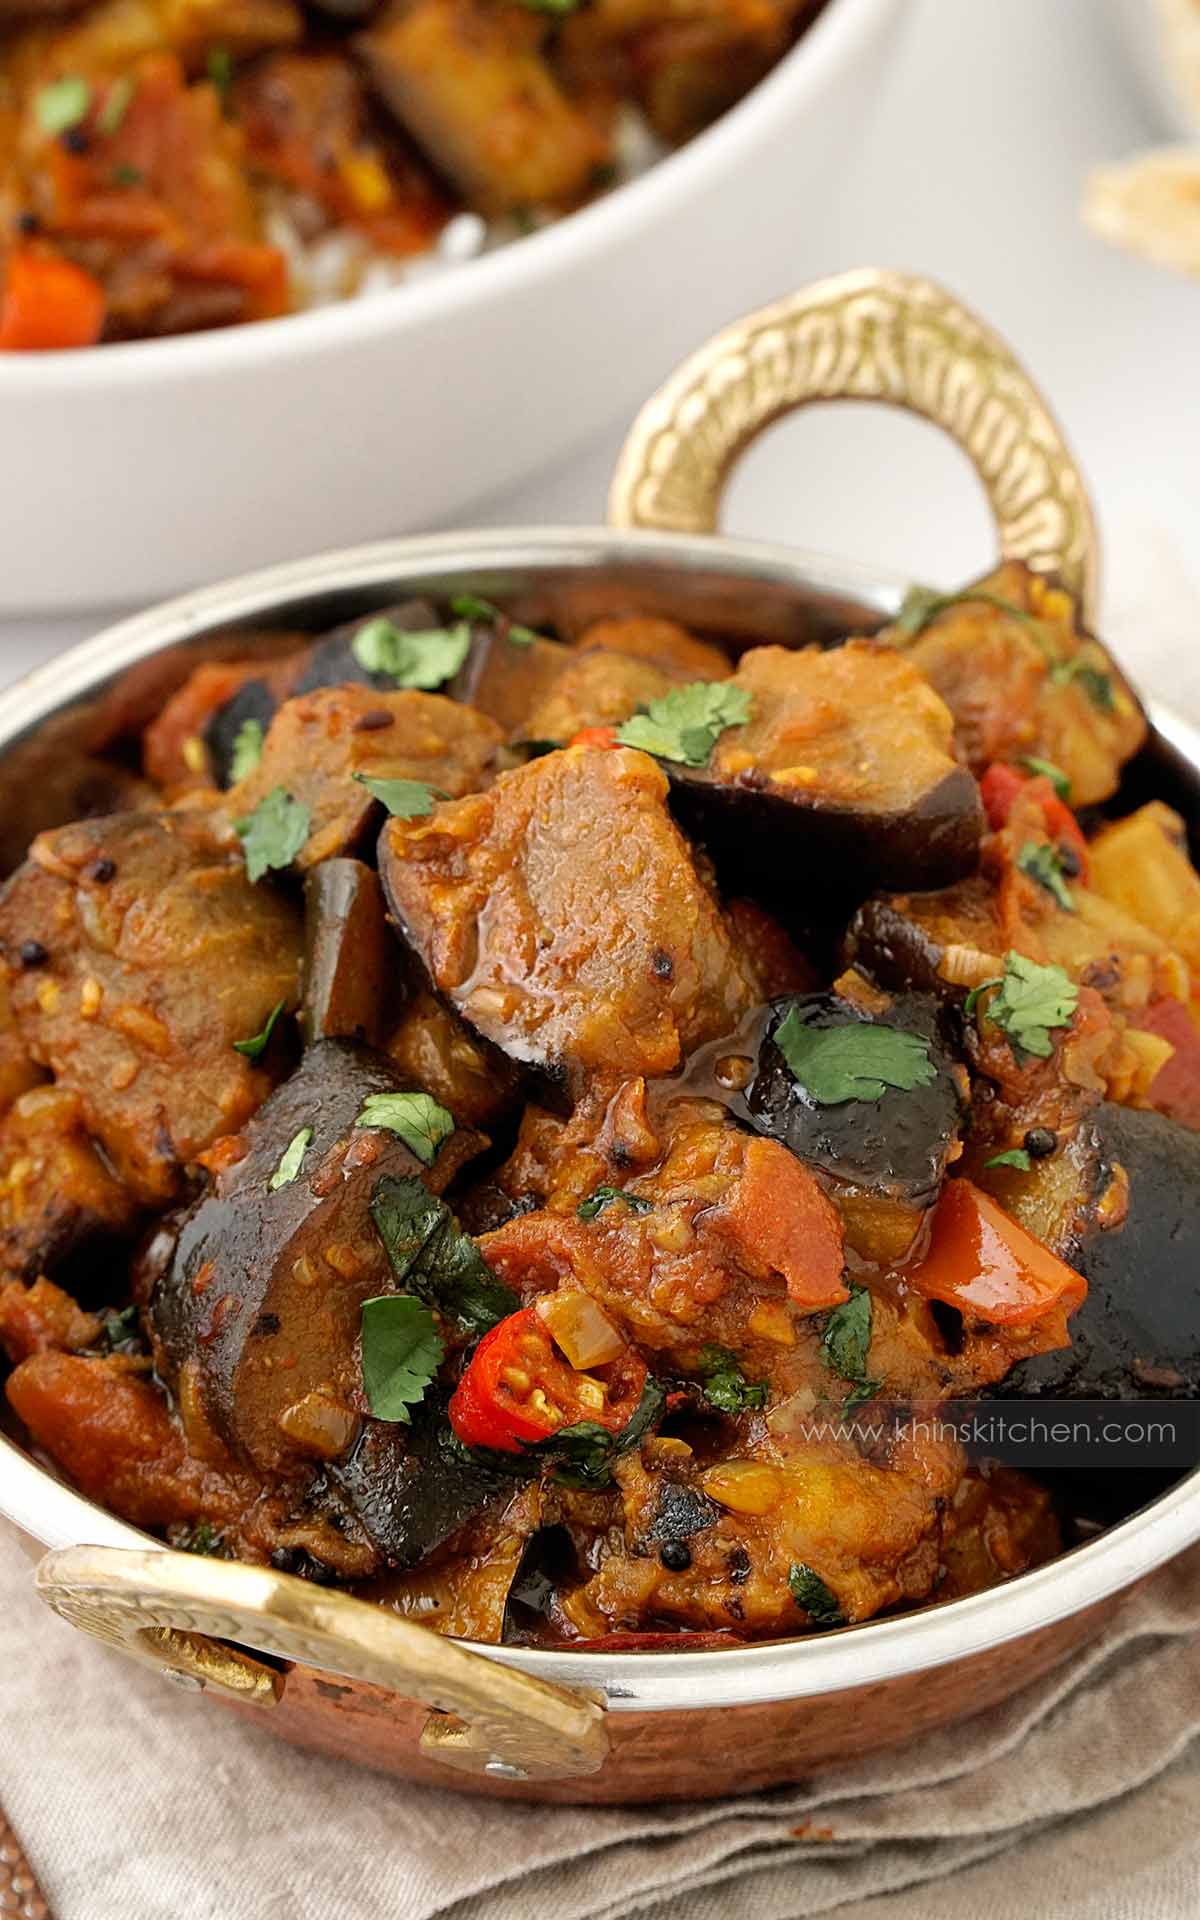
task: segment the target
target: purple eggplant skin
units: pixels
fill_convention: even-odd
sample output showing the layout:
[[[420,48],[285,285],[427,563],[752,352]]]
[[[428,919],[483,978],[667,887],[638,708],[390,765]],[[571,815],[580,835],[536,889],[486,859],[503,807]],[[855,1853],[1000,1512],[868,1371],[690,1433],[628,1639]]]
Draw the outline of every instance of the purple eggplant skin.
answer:
[[[744,1096],[750,1124],[826,1175],[914,1209],[926,1209],[936,1198],[965,1115],[965,1073],[951,1052],[942,1010],[930,995],[900,994],[876,1017],[834,993],[787,997],[774,1002],[761,1046],[756,1072]],[[888,1087],[878,1101],[851,1100],[827,1106],[814,1102],[794,1076],[775,1043],[775,1033],[793,1009],[806,1025],[827,1029],[858,1023],[892,1026],[924,1040],[937,1077],[930,1085],[905,1091]]]
[[[442,1144],[431,1167],[423,1166],[395,1133],[357,1127],[367,1096],[403,1090],[387,1059],[343,1040],[322,1040],[309,1049],[296,1073],[273,1093],[244,1131],[245,1155],[220,1172],[193,1207],[157,1232],[139,1268],[137,1294],[148,1302],[147,1319],[159,1372],[169,1387],[197,1395],[209,1420],[236,1456],[268,1479],[301,1484],[311,1479],[315,1462],[292,1442],[278,1421],[286,1409],[320,1386],[353,1405],[361,1382],[357,1349],[363,1300],[395,1289],[389,1262],[368,1208],[381,1175],[416,1176],[438,1194],[482,1144],[480,1136],[458,1131]],[[270,1183],[290,1142],[307,1126],[313,1130],[295,1178],[273,1189]]]
[[[491,1471],[455,1444],[447,1414],[448,1394],[434,1386],[413,1413],[410,1426],[368,1419],[349,1455],[329,1467],[313,1504],[327,1512],[348,1511],[379,1551],[388,1569],[403,1571],[416,1566],[452,1538],[471,1519],[498,1498],[512,1499],[514,1481]]]
[[[1077,1217],[1057,1250],[1088,1280],[1088,1295],[1069,1322],[1070,1347],[1019,1363],[997,1391],[1004,1396],[1124,1401],[1200,1398],[1200,1135],[1157,1113],[1104,1103],[1090,1122],[1093,1149],[1082,1161]],[[1128,1178],[1129,1209],[1122,1224],[1103,1228],[1096,1224],[1098,1206],[1113,1179]]]
[[[846,963],[856,965],[883,988],[890,990],[909,988],[946,999],[962,1000],[964,989],[950,986],[938,971],[943,951],[917,922],[886,896],[866,900],[854,915],[846,935],[843,950]]]
[[[381,887],[375,871],[352,858],[331,858],[310,869],[304,883],[305,927],[301,1024],[306,1046],[328,1038],[344,1038],[379,1045],[386,1032],[395,979],[401,967],[402,954],[387,924]]]
[[[954,882],[974,870],[985,822],[977,784],[966,768],[956,767],[904,811],[857,809],[828,804],[804,789],[782,790],[740,779],[736,783],[718,781],[704,770],[664,762],[672,786],[671,809],[685,832],[703,842],[721,870],[737,876],[740,890],[776,892],[799,877],[835,894],[860,899],[875,889],[934,889]]]

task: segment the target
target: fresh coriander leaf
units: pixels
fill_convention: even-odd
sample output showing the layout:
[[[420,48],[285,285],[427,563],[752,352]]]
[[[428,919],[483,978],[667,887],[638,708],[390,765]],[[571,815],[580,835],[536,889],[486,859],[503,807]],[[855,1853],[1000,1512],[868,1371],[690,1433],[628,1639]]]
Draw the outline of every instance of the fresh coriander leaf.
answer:
[[[674,689],[649,704],[644,714],[635,714],[618,728],[616,737],[619,744],[640,749],[661,758],[696,767],[707,765],[718,736],[727,728],[745,723],[751,717],[751,694],[729,682],[694,682]]]
[[[525,1448],[525,1457],[538,1456],[550,1460],[552,1478],[560,1484],[576,1488],[598,1488],[610,1485],[614,1460],[638,1445],[649,1429],[661,1416],[665,1403],[665,1391],[657,1381],[648,1378],[637,1407],[624,1427],[616,1435],[596,1422],[583,1422],[555,1433]]]
[[[286,1006],[286,998],[281,998],[270,1012],[262,1029],[253,1037],[232,1043],[235,1050],[252,1061],[258,1060],[265,1052],[275,1026]]]
[[[1052,1053],[1050,1029],[1069,1026],[1078,1003],[1078,988],[1060,966],[1039,964],[1012,950],[1005,957],[1005,973],[997,991],[987,1005],[984,1016],[1004,1031],[1015,1051],[1044,1059]]]
[[[259,804],[249,816],[234,822],[235,830],[243,842],[247,873],[251,882],[255,883],[269,870],[287,868],[302,848],[308,837],[311,817],[309,808],[291,797],[282,786],[276,786]]]
[[[304,1156],[313,1138],[313,1127],[305,1126],[296,1133],[281,1157],[278,1165],[268,1184],[269,1191],[276,1191],[293,1182],[299,1173]]]
[[[441,790],[423,782],[402,778],[378,778],[356,772],[351,778],[365,787],[372,797],[384,805],[389,815],[403,819],[423,818],[431,814],[435,801],[450,797]]]
[[[1034,776],[1041,776],[1050,780],[1059,798],[1066,802],[1069,798],[1071,789],[1070,779],[1061,768],[1049,761],[1036,756],[1020,756],[1018,764]]]
[[[234,739],[230,767],[230,781],[235,784],[256,769],[261,762],[264,740],[264,731],[261,721],[249,716],[242,722]]]
[[[34,116],[41,131],[51,137],[56,137],[79,125],[86,118],[91,102],[91,88],[85,79],[77,75],[65,75],[41,88],[34,97],[33,106]]]
[[[1032,1158],[1025,1148],[1015,1148],[998,1153],[983,1163],[985,1169],[996,1167],[1012,1167],[1026,1173],[1032,1171]]]
[[[934,1084],[938,1072],[929,1055],[929,1043],[922,1037],[885,1025],[854,1021],[835,1027],[807,1026],[793,1006],[772,1036],[795,1079],[817,1105],[831,1105],[853,1100],[877,1101],[888,1087],[906,1091]]]
[[[233,80],[233,65],[231,55],[228,48],[222,45],[209,48],[206,58],[206,76],[218,94],[224,111],[228,106]]]
[[[364,1391],[373,1416],[382,1420],[410,1424],[412,1407],[420,1403],[440,1366],[446,1351],[432,1312],[410,1293],[370,1297],[362,1303],[361,1369]]]
[[[1051,670],[1051,679],[1055,684],[1064,685],[1078,679],[1095,706],[1101,711],[1110,712],[1115,708],[1115,695],[1111,675],[1081,652],[1056,664]]]
[[[175,1550],[200,1555],[217,1555],[221,1553],[224,1543],[224,1536],[207,1521],[200,1521],[194,1525],[171,1529],[168,1536],[170,1544]]]
[[[805,1563],[793,1563],[790,1568],[788,1585],[798,1608],[807,1613],[816,1625],[831,1627],[844,1624],[844,1616],[836,1596],[815,1571]]]
[[[137,1306],[132,1304],[119,1311],[112,1309],[103,1315],[101,1330],[101,1345],[104,1351],[113,1353],[141,1340],[140,1318]]]
[[[1040,630],[1043,624],[1037,617],[1015,603],[983,589],[969,588],[948,594],[923,586],[915,585],[908,588],[892,626],[908,638],[915,639],[942,613],[957,605],[982,604]]]
[[[829,1314],[820,1343],[821,1356],[826,1366],[841,1377],[851,1382],[860,1383],[866,1380],[872,1324],[872,1297],[865,1286],[851,1284],[849,1299],[833,1309]]]
[[[1018,851],[1016,863],[1019,869],[1045,889],[1061,907],[1070,912],[1076,912],[1076,904],[1070,889],[1067,885],[1061,859],[1054,847],[1046,843],[1028,841]]]
[[[473,1335],[480,1335],[519,1308],[519,1298],[493,1276],[473,1240],[459,1228],[448,1206],[426,1189],[419,1177],[384,1175],[375,1187],[370,1204],[371,1215],[398,1283]]]
[[[355,1123],[357,1127],[385,1128],[396,1134],[424,1166],[431,1166],[442,1143],[454,1133],[456,1125],[453,1115],[424,1092],[400,1092],[368,1095]]]
[[[112,137],[120,128],[136,91],[137,81],[132,74],[123,74],[115,78],[109,87],[96,121],[98,131],[105,137]]]
[[[410,632],[400,629],[385,617],[381,616],[366,623],[355,636],[351,650],[359,663],[367,671],[389,675],[400,687],[432,691],[454,676],[462,666],[471,645],[470,623],[463,621],[451,628]]]
[[[874,1398],[884,1383],[881,1379],[866,1378],[854,1385],[842,1402],[839,1412],[840,1417],[844,1418],[859,1407]]]
[[[111,178],[112,184],[116,186],[133,187],[141,185],[144,179],[143,173],[136,167],[125,164],[119,164],[112,169]]]
[[[631,1213],[645,1214],[652,1210],[652,1203],[645,1198],[608,1185],[601,1185],[577,1205],[577,1218],[583,1221],[592,1221],[609,1204],[616,1201],[622,1201]]]
[[[496,623],[502,627],[505,638],[512,644],[523,647],[528,646],[543,637],[527,626],[513,621],[498,607],[491,602],[473,595],[463,594],[451,599],[451,610],[458,618]],[[578,0],[569,0],[568,5],[545,10],[568,12]]]
[[[767,1392],[766,1383],[749,1383],[734,1354],[718,1345],[708,1345],[702,1349],[699,1358],[699,1369],[706,1399],[716,1410],[732,1415],[748,1409],[762,1408],[766,1404]]]

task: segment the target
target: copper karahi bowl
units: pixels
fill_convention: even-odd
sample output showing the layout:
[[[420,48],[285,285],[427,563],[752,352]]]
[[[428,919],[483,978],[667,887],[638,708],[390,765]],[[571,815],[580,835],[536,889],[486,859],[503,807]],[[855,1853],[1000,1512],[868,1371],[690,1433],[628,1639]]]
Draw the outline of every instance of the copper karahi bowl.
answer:
[[[1139,1580],[1200,1536],[1200,1480],[1195,1473],[1128,1519],[1010,1583],[940,1606],[795,1641],[691,1651],[554,1651],[457,1643],[365,1602],[265,1568],[169,1551],[82,1498],[12,1443],[0,1440],[0,1513],[40,1551],[36,1587],[56,1613],[177,1681],[256,1717],[288,1740],[419,1780],[531,1800],[605,1802],[707,1797],[775,1785],[976,1712],[1037,1679],[1097,1632]],[[319,630],[402,597],[473,590],[568,631],[613,612],[660,612],[714,633],[798,642],[884,619],[907,583],[801,552],[715,536],[719,499],[730,464],[764,426],[807,401],[852,397],[894,403],[942,424],[972,458],[995,512],[1001,553],[1057,575],[1088,609],[1094,592],[1095,540],[1087,496],[1052,417],[1003,344],[938,288],[925,281],[868,270],[817,285],[732,327],[688,362],[641,414],[618,465],[608,529],[520,530],[406,539],[280,567],[178,599],[105,632],[0,695],[0,773],[7,835],[35,827],[39,768],[138,725],[201,659],[229,653],[231,638],[270,626]],[[1163,794],[1195,819],[1200,804],[1200,734],[1158,709],[1153,754]]]

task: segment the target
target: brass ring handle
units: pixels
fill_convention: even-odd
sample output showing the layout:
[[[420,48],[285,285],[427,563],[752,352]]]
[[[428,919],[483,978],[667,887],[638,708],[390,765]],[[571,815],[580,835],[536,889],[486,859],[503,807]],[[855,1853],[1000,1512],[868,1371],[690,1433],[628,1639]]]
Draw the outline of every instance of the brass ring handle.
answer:
[[[1056,576],[1075,596],[1085,622],[1091,622],[1097,587],[1097,534],[1087,490],[1063,435],[1040,394],[1003,341],[942,288],[928,279],[885,270],[863,269],[815,283],[731,325],[691,356],[643,407],[626,440],[610,487],[609,518],[612,525],[705,534],[716,530],[722,493],[733,463],[763,430],[786,414],[814,402],[846,398],[884,403],[910,411],[942,427],[968,455],[983,485],[996,523],[1001,554]]]
[[[272,1666],[238,1649],[245,1646],[374,1685],[434,1709],[421,1740],[422,1750],[450,1766],[511,1780],[568,1778],[599,1771],[608,1750],[603,1702],[586,1692],[555,1686],[500,1664],[368,1602],[262,1567],[169,1551],[77,1546],[46,1554],[36,1569],[36,1589],[44,1602],[69,1623],[191,1687],[206,1687],[266,1707],[278,1700],[286,1681]]]

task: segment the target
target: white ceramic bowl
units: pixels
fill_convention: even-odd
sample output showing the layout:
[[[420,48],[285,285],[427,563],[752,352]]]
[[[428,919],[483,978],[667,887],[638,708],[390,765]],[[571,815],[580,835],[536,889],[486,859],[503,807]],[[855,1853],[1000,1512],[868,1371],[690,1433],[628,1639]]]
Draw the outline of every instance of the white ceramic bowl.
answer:
[[[0,356],[0,411],[7,454],[0,487],[0,616],[129,606],[209,578],[356,540],[430,526],[579,446],[641,397],[697,337],[820,262],[804,259],[804,216],[842,162],[883,70],[899,0],[833,0],[775,72],[711,129],[633,183],[571,218],[440,278],[315,312],[208,334],[58,354]]]

